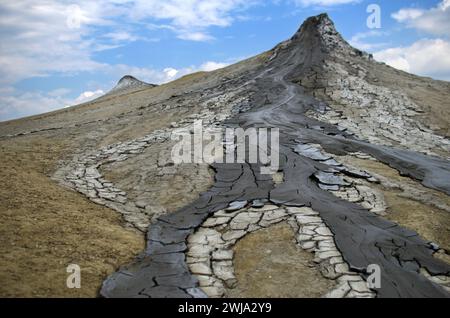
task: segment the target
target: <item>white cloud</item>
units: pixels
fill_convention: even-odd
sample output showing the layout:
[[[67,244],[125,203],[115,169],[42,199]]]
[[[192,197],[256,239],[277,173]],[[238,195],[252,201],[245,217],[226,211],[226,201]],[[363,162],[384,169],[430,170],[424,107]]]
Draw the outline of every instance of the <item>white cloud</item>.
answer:
[[[370,38],[374,38],[375,37],[377,38],[388,35],[388,33],[377,30],[370,30],[372,31],[358,33],[353,36],[352,37],[349,41],[350,44],[355,47],[361,50],[370,51],[375,49],[379,49],[387,45],[387,43],[380,42],[378,43],[369,43],[366,41]]]
[[[94,70],[102,64],[92,60],[90,56],[90,47],[91,43],[83,38],[88,34],[89,30],[87,26],[83,24],[78,28],[69,27],[67,23],[68,13],[68,6],[55,1],[37,1],[23,0],[24,1],[0,2],[0,37],[2,41],[0,48],[0,84],[11,84],[23,79],[39,76],[44,76],[53,72],[63,72],[67,73]],[[83,13],[84,18],[80,21],[96,23],[104,23],[100,18]]]
[[[424,12],[423,10],[411,8],[412,9],[402,9],[392,14],[392,17],[399,22],[404,22],[410,20],[416,19],[424,14]]]
[[[72,102],[68,106],[73,105],[85,103],[101,96],[105,94],[105,92],[104,91],[99,89],[100,90],[92,91],[86,91],[81,94]]]
[[[62,97],[54,96],[50,96],[47,94],[40,92],[26,92],[26,93],[10,95],[0,95],[0,112],[0,121],[26,116],[34,114],[47,112],[61,108],[69,104],[69,100]]]
[[[0,92],[0,114],[0,121],[1,121],[48,112],[59,109],[88,102],[106,93],[102,90],[88,91],[81,93],[78,97],[74,98],[67,97],[67,94],[72,90],[65,88],[60,88],[46,93],[41,91],[29,92]]]
[[[113,32],[107,33],[103,36],[116,42],[128,41],[131,42],[135,41],[139,39],[139,37],[132,34],[128,32],[124,31],[115,31],[117,32]]]
[[[206,1],[202,0],[167,0],[163,1],[157,0],[135,0],[131,12],[132,17],[139,19],[144,19],[149,17],[169,21],[171,26],[183,29],[202,28],[212,26],[229,26],[234,19],[230,13],[238,9],[245,8],[253,4],[254,1],[242,0],[210,0]]]
[[[450,8],[450,2],[449,0],[445,0],[438,6],[443,10],[448,10],[446,9]]]
[[[444,0],[437,5],[437,6],[430,9],[404,8],[392,14],[392,17],[400,23],[404,23],[407,27],[414,28],[421,31],[436,35],[443,35],[450,36],[450,0]]]
[[[180,32],[178,36],[179,39],[186,40],[201,42],[209,41],[214,39],[215,38],[210,35],[205,33],[199,32],[190,32],[192,33],[186,32]]]
[[[173,68],[168,68],[164,69],[164,72],[168,78],[172,78],[171,79],[176,77],[179,72],[179,71]]]
[[[145,21],[150,19],[161,22],[160,24],[149,22],[148,25],[153,28],[163,28],[168,29],[176,33],[178,38],[185,40],[196,41],[208,41],[214,38],[207,30],[211,27],[226,27],[231,25],[236,18],[233,15],[234,12],[239,12],[257,3],[262,3],[262,0],[188,0],[167,0],[163,1],[159,0],[130,0],[130,9],[127,14],[134,20]]]
[[[448,39],[450,35],[450,0],[443,0],[436,6],[428,9],[420,8],[403,8],[391,15],[393,19],[409,28],[441,37],[434,39],[422,39],[417,41],[411,45],[406,47],[396,47],[380,51],[374,54],[375,59],[383,61],[392,66],[412,73],[450,81],[450,43]]]
[[[199,69],[202,71],[210,72],[218,69],[223,68],[229,65],[228,63],[221,63],[210,61],[209,61],[202,64]]]
[[[151,25],[169,29],[180,39],[195,41],[208,41],[214,38],[209,33],[209,27],[227,27],[234,21],[233,12],[243,10],[261,0],[167,0],[163,1],[157,0],[100,0],[96,1],[82,0],[67,2],[63,0],[23,0],[19,1],[0,1],[0,84],[9,85],[24,79],[56,73],[72,73],[98,71],[105,67],[104,63],[97,62],[93,57],[93,53],[119,47],[125,43],[138,40],[146,40],[136,35],[129,25]]]
[[[0,87],[0,94],[11,94],[15,92],[15,88],[11,86],[2,86],[4,87]]]
[[[412,46],[391,48],[380,51],[373,55],[376,60],[384,62],[393,67],[415,74],[432,77],[437,79],[450,80],[450,42],[442,39],[422,39],[410,45]]]

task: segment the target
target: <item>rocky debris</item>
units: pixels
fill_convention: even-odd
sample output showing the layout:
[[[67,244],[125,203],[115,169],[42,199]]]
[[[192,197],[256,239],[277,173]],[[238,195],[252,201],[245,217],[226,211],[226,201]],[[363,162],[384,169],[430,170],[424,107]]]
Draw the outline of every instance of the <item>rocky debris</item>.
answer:
[[[263,208],[268,201],[267,199],[256,199],[258,200],[253,200],[252,205],[253,208]]]
[[[330,108],[323,112],[309,112],[311,116],[321,121],[336,125],[339,129],[344,130],[356,135],[361,140],[367,141],[373,144],[393,146],[434,156],[438,156],[435,150],[449,154],[450,140],[436,134],[429,128],[418,122],[417,117],[424,111],[403,93],[388,88],[368,83],[366,79],[369,71],[362,66],[351,61],[344,52],[335,49],[325,63],[320,76],[308,76],[302,84],[311,87],[327,87],[321,90],[313,90],[313,95],[326,100],[330,103]],[[313,84],[307,82],[309,78],[316,78],[317,82]],[[351,73],[352,70],[359,70],[355,74]],[[346,68],[342,65],[351,65]]]
[[[434,283],[439,285],[449,292],[450,292],[450,278],[449,276],[441,275],[430,275],[430,274],[425,268],[421,268],[421,272],[423,276],[424,276]]]
[[[98,204],[106,206],[122,214],[126,222],[141,231],[145,232],[152,218],[157,217],[156,209],[141,202],[133,202],[128,199],[126,192],[117,188],[110,182],[106,180],[100,172],[100,168],[104,165],[127,160],[131,156],[141,153],[154,142],[164,142],[168,140],[170,136],[169,132],[165,131],[156,131],[151,134],[135,140],[108,146],[95,153],[90,153],[84,156],[76,156],[70,164],[60,168],[53,177],[77,191],[85,195],[92,201]]]
[[[333,173],[323,172],[324,171],[320,171],[314,174],[314,175],[322,185],[323,184],[330,186],[334,185],[337,186],[347,186],[350,184],[349,183],[343,180],[343,178]]]
[[[384,199],[384,195],[380,191],[364,185],[359,185],[354,183],[355,185],[351,187],[340,189],[342,190],[331,192],[336,196],[347,201],[358,204],[372,212],[378,215],[382,216],[386,215],[386,211],[387,207]],[[355,182],[359,182],[356,179]]]
[[[236,201],[231,203],[230,202],[228,209],[227,207],[226,211],[231,212],[239,210],[243,208],[247,205],[248,202],[246,201]]]
[[[304,144],[298,144],[294,149],[295,151],[301,155],[316,161],[322,161],[326,162],[327,160],[331,159],[331,157],[323,154],[321,150],[316,146],[318,145]]]
[[[314,254],[316,267],[325,278],[336,281],[336,288],[328,293],[323,297],[341,298],[366,297],[374,297],[375,293],[368,288],[363,278],[356,272],[352,271],[343,259],[334,242],[333,234],[320,217],[318,213],[307,207],[300,208],[292,207],[280,207],[272,205],[266,205],[263,210],[257,210],[250,208],[239,210],[225,222],[223,216],[227,211],[218,211],[209,218],[188,239],[187,262],[191,271],[198,280],[200,288],[210,297],[225,297],[228,289],[232,289],[236,284],[233,262],[233,248],[237,241],[248,234],[281,222],[289,222],[297,233],[296,237],[299,247]]]
[[[383,194],[379,191],[367,185],[380,181],[367,172],[359,169],[341,164],[332,155],[325,152],[320,145],[314,144],[300,144],[294,148],[297,153],[301,149],[307,149],[307,151],[301,151],[300,154],[313,160],[326,164],[334,169],[339,168],[333,172],[320,171],[314,174],[319,183],[319,187],[323,190],[329,191],[335,196],[352,203],[356,203],[376,214],[384,216],[387,208]],[[359,157],[370,158],[370,156],[366,157],[358,153]],[[316,155],[309,155],[312,153]]]

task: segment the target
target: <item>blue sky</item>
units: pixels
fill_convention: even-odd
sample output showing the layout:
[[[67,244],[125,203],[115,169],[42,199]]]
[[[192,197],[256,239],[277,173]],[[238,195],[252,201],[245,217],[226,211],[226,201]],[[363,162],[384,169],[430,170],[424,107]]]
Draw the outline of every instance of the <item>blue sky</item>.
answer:
[[[327,11],[346,40],[358,48],[374,53],[376,59],[412,73],[450,81],[450,0],[428,0],[418,1],[396,0],[207,0],[71,0],[3,0],[0,5],[0,121],[44,112],[87,101],[109,91],[123,75],[129,74],[148,82],[160,84],[199,70],[213,70],[265,51],[291,36],[307,17]],[[370,14],[366,11],[370,4],[377,4],[381,10],[381,28],[368,28],[367,21]]]

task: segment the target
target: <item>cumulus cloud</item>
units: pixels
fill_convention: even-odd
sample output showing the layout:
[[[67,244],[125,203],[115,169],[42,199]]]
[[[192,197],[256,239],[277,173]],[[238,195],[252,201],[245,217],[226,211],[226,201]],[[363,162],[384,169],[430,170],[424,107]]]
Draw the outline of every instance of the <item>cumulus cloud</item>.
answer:
[[[399,22],[404,22],[409,20],[413,20],[418,18],[424,14],[424,11],[419,9],[409,8],[411,9],[400,9],[399,11],[392,14],[392,17]]]
[[[164,0],[116,0],[112,1],[102,0],[94,1],[82,0],[74,1],[69,5],[65,0],[22,0],[0,2],[0,37],[2,41],[0,48],[0,84],[11,84],[24,79],[39,76],[45,76],[54,72],[65,73],[75,73],[101,70],[105,65],[96,61],[92,56],[94,52],[115,48],[124,43],[143,39],[133,33],[133,29],[124,31],[123,26],[129,22],[137,22],[141,25],[163,27],[172,31],[180,39],[192,41],[208,41],[214,38],[207,30],[211,27],[227,27],[234,21],[232,12],[246,9],[256,1],[240,0]]]
[[[438,79],[446,80],[450,80],[450,42],[442,39],[422,39],[406,47],[399,47],[391,48],[374,53],[374,58],[379,61],[382,61],[395,68],[419,75],[428,76]]]
[[[444,0],[437,5],[437,6],[430,9],[404,8],[392,14],[392,18],[401,23],[405,24],[407,27],[412,28],[435,35],[443,35],[450,36],[450,0]]]
[[[76,104],[80,104],[85,103],[101,96],[105,94],[105,93],[103,90],[99,89],[100,90],[92,91],[86,91],[82,93],[72,102],[70,102],[68,106]]]
[[[438,37],[433,39],[429,38],[421,39],[408,46],[391,48],[378,51],[374,55],[375,59],[382,61],[396,68],[412,73],[444,80],[450,80],[450,43],[448,39],[450,35],[450,0],[443,0],[436,6],[428,9],[420,8],[403,8],[391,15],[393,19],[409,28],[415,29],[423,33],[427,33]]]
[[[349,41],[349,43],[353,46],[361,50],[370,51],[371,51],[375,49],[379,49],[387,45],[387,43],[380,42],[376,43],[370,43],[367,41],[371,38],[377,38],[388,35],[388,33],[383,31],[375,30],[371,30],[371,31],[356,33]]]
[[[45,76],[53,72],[62,72],[66,73],[95,70],[102,64],[92,60],[90,48],[92,43],[84,38],[90,30],[83,24],[78,27],[68,22],[70,11],[68,6],[55,1],[34,1],[24,0],[22,1],[4,1],[0,3],[0,37],[2,41],[0,48],[0,84],[11,84],[24,79],[39,76]],[[81,12],[80,22],[104,24],[105,22],[93,14]]]
[[[229,63],[224,63],[209,61],[207,62],[202,64],[199,69],[206,72],[213,71],[218,69],[223,68],[229,65]]]
[[[160,21],[169,22],[163,25],[178,34],[179,38],[187,40],[200,41],[206,41],[214,38],[207,32],[207,28],[212,26],[221,27],[229,26],[234,21],[233,12],[240,11],[260,2],[255,0],[210,0],[206,1],[202,0],[167,0],[163,1],[157,0],[134,0],[129,12],[132,19],[144,20],[150,18]]]

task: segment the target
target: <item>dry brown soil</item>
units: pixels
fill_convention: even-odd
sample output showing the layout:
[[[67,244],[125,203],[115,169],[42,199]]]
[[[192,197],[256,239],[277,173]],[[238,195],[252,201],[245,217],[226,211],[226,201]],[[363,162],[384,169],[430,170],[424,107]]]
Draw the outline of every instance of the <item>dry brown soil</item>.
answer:
[[[92,203],[75,192],[62,188],[48,177],[55,164],[55,159],[63,153],[65,147],[57,140],[52,140],[27,137],[0,142],[0,179],[3,183],[0,190],[0,297],[97,297],[98,290],[106,276],[119,266],[129,261],[144,248],[143,236],[132,230],[124,228],[120,216],[111,210]],[[66,267],[70,264],[78,264],[81,268],[81,289],[67,289],[66,284],[67,274]]]

